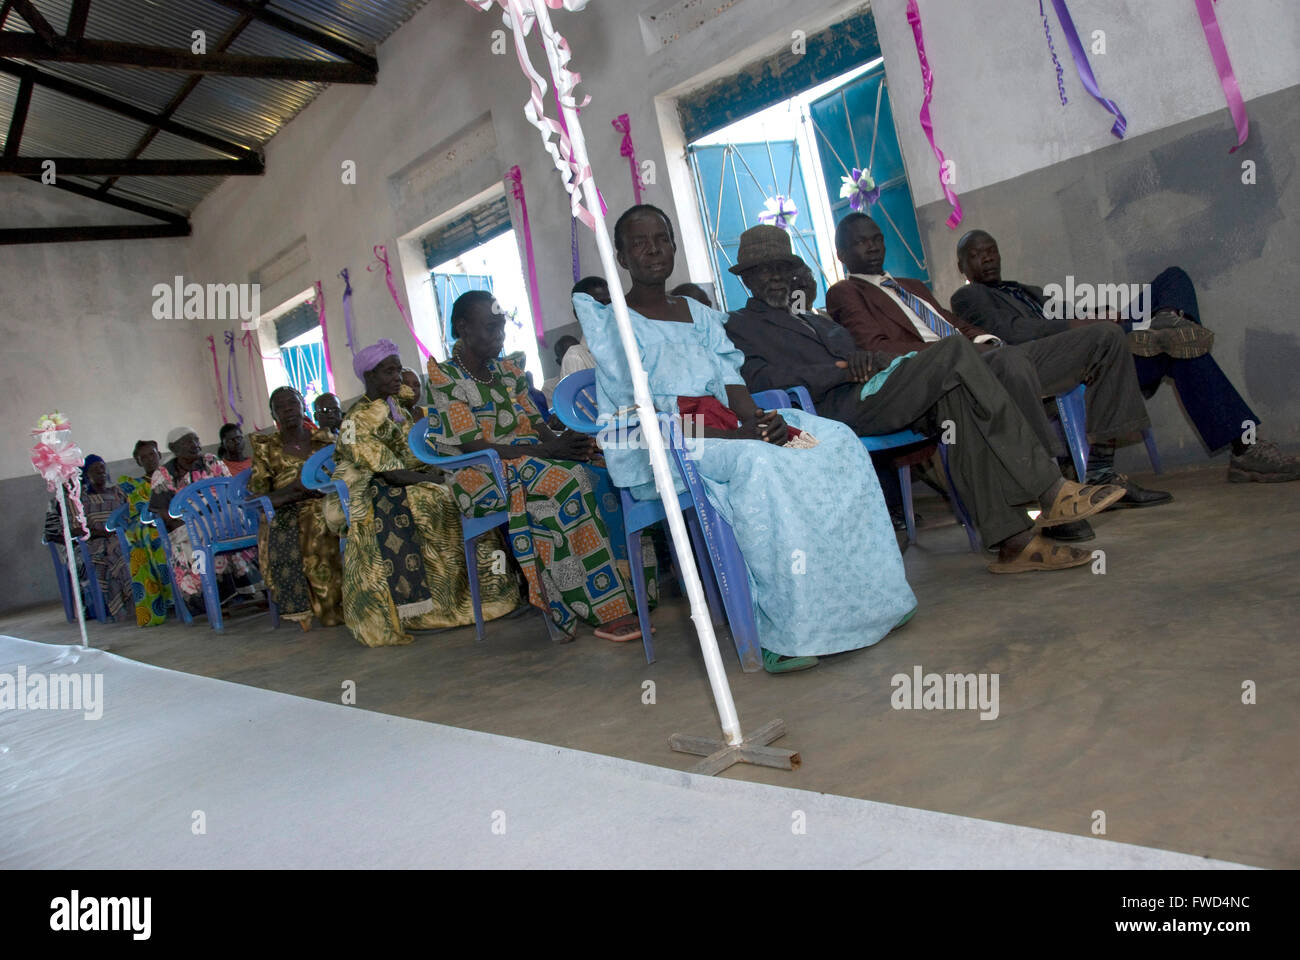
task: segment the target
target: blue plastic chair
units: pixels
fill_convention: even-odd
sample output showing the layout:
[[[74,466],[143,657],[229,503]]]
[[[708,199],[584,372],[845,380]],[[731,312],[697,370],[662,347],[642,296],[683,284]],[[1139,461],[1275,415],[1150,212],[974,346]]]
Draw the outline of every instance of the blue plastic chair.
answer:
[[[1085,395],[1086,385],[1080,384],[1075,389],[1055,397],[1062,431],[1073,460],[1078,482],[1083,483],[1085,479],[1089,449],[1086,433],[1086,410]],[[1162,466],[1152,428],[1148,427],[1141,432],[1154,471],[1157,475],[1162,473]]]
[[[440,456],[434,453],[428,441],[428,417],[413,424],[408,437],[408,445],[413,454],[423,462],[444,468],[472,466],[485,466],[490,470],[503,504],[509,504],[509,492],[500,458],[496,452],[491,450],[448,456]],[[498,526],[508,525],[509,515],[506,509],[475,518],[461,516],[463,547],[475,618],[477,640],[484,641],[484,624],[481,607],[477,557],[474,544],[478,537]]]
[[[105,600],[101,591],[87,541],[73,539],[78,551],[82,558],[86,577],[79,577],[84,610],[101,623],[112,622],[114,618],[108,614]],[[67,620],[71,622],[76,620],[69,570],[55,542],[44,541],[49,549],[62,602]]]
[[[203,558],[200,576],[209,625],[220,632],[224,627],[216,581],[215,559],[218,554],[242,550],[257,544],[258,524],[257,511],[261,510],[268,520],[274,516],[274,510],[266,496],[247,496],[248,469],[233,477],[215,477],[196,481],[181,489],[172,500],[169,510],[171,517],[184,520],[189,536],[192,550]],[[274,602],[269,603],[272,625],[278,626],[278,610]],[[182,598],[177,604],[178,609],[185,605]]]
[[[124,504],[111,512],[105,523],[106,529],[115,534],[117,538],[122,555],[129,568],[131,552],[129,543],[126,537],[125,528],[129,520],[129,504]]]
[[[345,517],[345,522],[350,524],[349,493],[347,486],[341,479],[334,479],[335,462],[334,457],[335,445],[331,444],[313,453],[304,464],[301,471],[302,484],[309,489],[319,491],[323,493],[336,492],[339,497]],[[347,536],[340,536],[340,554],[344,550]]]
[[[679,495],[679,504],[690,531],[693,548],[713,623],[720,626],[724,609],[744,672],[760,670],[762,662],[748,581],[748,573],[730,528],[709,503],[692,462],[689,474],[680,464],[689,460],[680,432],[673,430],[666,445],[677,458],[687,489]],[[662,500],[638,500],[619,487],[630,572],[647,663],[655,662],[650,620],[644,586],[644,570],[639,547],[641,531],[667,518]],[[553,393],[553,410],[568,428],[591,434],[599,433],[593,369],[565,376]],[[670,538],[676,564],[681,568]]]

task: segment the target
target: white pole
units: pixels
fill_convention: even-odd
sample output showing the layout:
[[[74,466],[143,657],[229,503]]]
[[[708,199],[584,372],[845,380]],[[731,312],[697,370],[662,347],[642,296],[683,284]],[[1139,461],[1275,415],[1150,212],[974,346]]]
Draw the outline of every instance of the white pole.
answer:
[[[743,738],[741,727],[718,648],[711,619],[676,493],[646,375],[639,358],[639,352],[629,317],[611,241],[600,207],[599,195],[593,175],[582,184],[587,207],[595,219],[595,235],[604,274],[607,280],[621,341],[631,375],[636,406],[646,441],[656,486],[665,508],[666,517],[683,579],[723,732],[729,744],[739,744]],[[538,0],[533,6],[551,70],[552,82],[558,86],[560,71],[554,33],[545,3]],[[564,101],[562,94],[560,100],[575,163],[583,170],[590,165],[577,111]]]
[[[82,601],[80,580],[77,573],[77,557],[73,549],[73,544],[68,517],[69,504],[64,481],[60,481],[59,485],[62,526],[67,557],[67,565],[80,632],[82,647],[89,647],[85,624],[85,616]],[[86,570],[87,576],[97,576],[93,568]]]

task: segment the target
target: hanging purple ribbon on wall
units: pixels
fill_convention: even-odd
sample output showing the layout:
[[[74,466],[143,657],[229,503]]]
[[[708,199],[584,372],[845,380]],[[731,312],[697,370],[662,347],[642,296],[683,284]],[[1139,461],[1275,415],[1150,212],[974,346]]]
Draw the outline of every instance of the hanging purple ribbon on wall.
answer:
[[[1246,142],[1249,132],[1249,122],[1240,87],[1232,67],[1213,5],[1214,0],[1196,0],[1196,5],[1202,26],[1237,133],[1237,143],[1228,153],[1233,153]]]
[[[614,129],[623,135],[620,145],[620,155],[628,159],[630,167],[635,201],[638,205],[642,203],[642,185],[639,172],[639,168],[635,156],[635,151],[630,132],[630,119],[628,114],[621,114],[611,122]]]
[[[224,424],[229,422],[225,412],[225,400],[220,376],[217,356],[215,346],[215,340],[213,335],[209,335],[205,338],[209,344],[214,370],[214,377],[217,387],[218,408]]]
[[[505,178],[510,188],[511,196],[519,206],[526,263],[528,292],[535,331],[539,344],[546,345],[543,325],[543,319],[530,225],[522,182],[521,168],[516,164],[508,170]]]
[[[1081,81],[1086,90],[1109,112],[1117,118],[1110,131],[1119,139],[1123,139],[1127,125],[1127,121],[1117,105],[1102,95],[1064,0],[1051,0],[1056,12]]]
[[[242,427],[244,422],[242,415],[236,407],[234,402],[236,394],[242,404],[242,391],[239,386],[237,373],[235,349],[236,338],[233,330],[227,330],[223,332],[224,340],[228,348],[226,392],[226,399],[231,411],[235,414],[238,424]]]
[[[399,295],[392,276],[391,267],[385,245],[380,244],[373,248],[376,260],[384,266],[386,283],[399,312],[402,317],[420,352],[422,364],[427,363],[428,358],[432,353],[416,333],[413,323]],[[367,271],[372,271],[376,265],[372,263],[367,266]]]
[[[343,268],[338,275],[345,281],[345,288],[342,300],[345,323],[346,344],[354,360],[356,353],[352,299],[352,289],[350,285],[349,272],[347,268]]]
[[[335,392],[335,383],[332,369],[331,352],[326,317],[326,305],[321,282],[317,280],[314,285],[316,294],[316,302],[319,322],[322,334],[322,343],[327,384],[326,388],[328,392]]]
[[[953,209],[945,223],[950,229],[954,229],[962,222],[962,213],[960,201],[949,185],[944,154],[935,141],[930,114],[930,105],[933,87],[933,74],[929,65],[925,52],[921,19],[916,0],[908,0],[906,15],[908,22],[911,26],[922,74],[924,93],[919,119],[928,140],[939,162],[940,182],[945,196]]]
[[[1068,101],[1063,82],[1063,68],[1055,49],[1050,30],[1050,24],[1043,5],[1043,0],[1039,0],[1040,12],[1050,53],[1055,69],[1059,96],[1062,106],[1068,105]]]

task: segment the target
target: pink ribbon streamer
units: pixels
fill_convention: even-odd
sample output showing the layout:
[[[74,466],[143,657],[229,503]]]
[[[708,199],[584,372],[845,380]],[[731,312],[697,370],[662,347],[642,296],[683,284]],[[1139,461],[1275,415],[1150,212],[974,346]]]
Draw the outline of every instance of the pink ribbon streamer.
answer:
[[[343,268],[338,275],[346,282],[342,300],[345,323],[346,344],[354,360],[356,355],[356,346],[354,332],[354,324],[352,300],[353,293],[350,283],[349,272],[348,268]]]
[[[503,21],[513,30],[517,60],[529,83],[530,95],[524,109],[525,116],[541,133],[544,145],[561,173],[564,184],[571,197],[571,214],[593,230],[596,218],[582,203],[581,184],[592,177],[590,165],[578,166],[572,155],[572,147],[566,127],[545,115],[543,95],[548,83],[533,66],[527,54],[525,39],[535,20],[530,1],[523,3],[518,0],[499,0],[504,11]],[[578,73],[568,70],[566,66],[571,58],[571,50],[563,37],[555,33],[554,38],[557,55],[556,76],[556,97],[560,103],[578,111],[591,100],[588,96],[580,103],[576,102],[572,92],[581,79]],[[492,5],[490,0],[466,0],[470,5],[485,10]],[[547,5],[559,9],[554,0],[547,0]],[[558,137],[558,144],[551,140],[552,133]]]
[[[218,392],[218,408],[224,424],[229,422],[225,412],[225,398],[220,376],[218,363],[215,346],[215,340],[213,334],[206,337],[209,344],[210,350],[212,357],[214,372],[214,378],[216,381]]]
[[[413,323],[399,295],[395,285],[385,245],[380,244],[373,248],[377,261],[383,264],[387,286],[394,301],[404,321],[420,352],[422,365],[427,363],[428,358],[432,353],[419,337],[415,330]],[[374,270],[375,263],[367,265],[367,272]]]
[[[906,16],[913,33],[922,75],[924,90],[923,102],[919,115],[919,119],[929,142],[939,162],[940,183],[945,196],[953,209],[945,224],[951,229],[955,229],[962,221],[962,212],[959,199],[945,180],[945,156],[935,140],[930,114],[933,84],[933,75],[925,53],[921,19],[916,0],[908,0]]]
[[[250,373],[250,386],[255,387],[257,383],[256,370],[253,355],[254,351],[253,336],[253,330],[245,330],[239,340],[246,346],[247,359]],[[259,417],[253,416],[251,418],[255,432],[260,432],[263,428],[260,424]],[[260,346],[257,351],[260,356]]]
[[[510,187],[511,196],[519,205],[526,262],[529,298],[536,336],[541,345],[546,344],[543,322],[543,318],[531,231],[522,182],[522,173],[519,165],[514,165],[508,171],[505,178]]]
[[[620,155],[628,159],[630,167],[633,186],[635,203],[639,206],[642,202],[642,185],[630,130],[630,119],[627,113],[620,115],[611,122],[614,129],[623,134],[620,146]]]
[[[1237,133],[1237,144],[1228,151],[1232,154],[1246,142],[1249,132],[1249,122],[1239,84],[1232,67],[1217,17],[1214,10],[1214,0],[1196,0],[1196,5],[1202,26]]]
[[[316,281],[314,285],[316,293],[316,301],[318,313],[318,319],[322,333],[322,341],[328,392],[335,392],[335,382],[332,367],[330,344],[326,319],[326,304],[321,281]]]

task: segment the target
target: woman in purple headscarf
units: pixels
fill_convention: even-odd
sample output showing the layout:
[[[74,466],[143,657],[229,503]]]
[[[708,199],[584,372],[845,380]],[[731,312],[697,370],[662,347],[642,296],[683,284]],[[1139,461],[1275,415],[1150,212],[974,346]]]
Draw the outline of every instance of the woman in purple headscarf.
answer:
[[[415,458],[407,444],[415,393],[403,383],[399,350],[391,341],[383,340],[356,353],[353,372],[365,383],[366,394],[348,409],[341,424],[335,449],[336,476],[348,486],[350,521],[343,559],[343,609],[345,622],[356,638],[369,647],[411,643],[410,630],[472,625],[474,614],[462,549],[460,515],[450,490],[441,484],[441,474]],[[519,603],[518,585],[508,566],[501,562],[505,547],[495,530],[476,542],[483,618],[492,620],[513,610]]]

